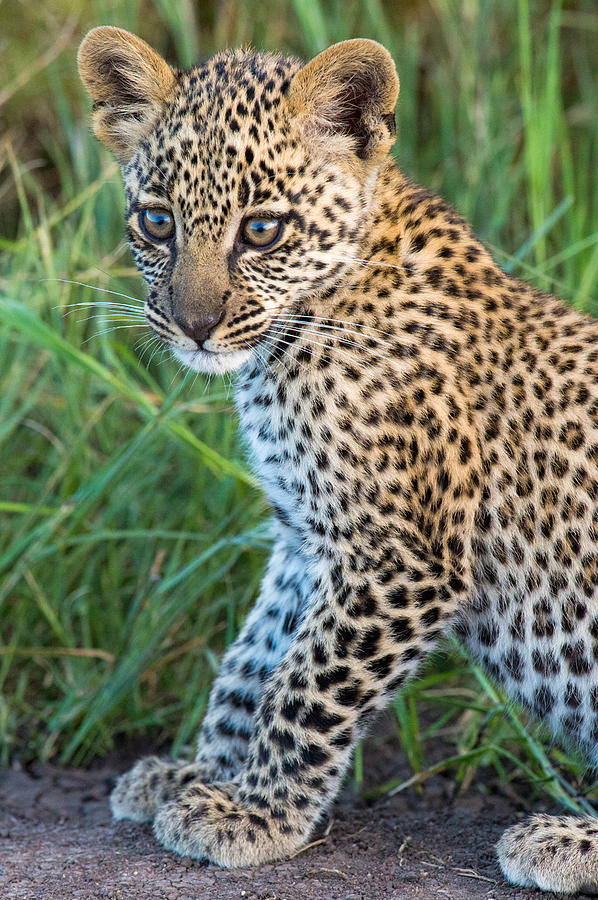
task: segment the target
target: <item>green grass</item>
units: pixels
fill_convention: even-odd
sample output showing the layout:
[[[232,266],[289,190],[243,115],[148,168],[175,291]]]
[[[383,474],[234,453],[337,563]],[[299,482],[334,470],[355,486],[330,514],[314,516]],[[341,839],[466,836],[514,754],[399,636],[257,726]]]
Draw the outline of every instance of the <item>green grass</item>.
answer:
[[[245,43],[310,56],[335,40],[361,35],[381,40],[396,58],[401,80],[396,157],[407,174],[444,195],[469,219],[503,266],[591,313],[598,313],[598,119],[596,107],[598,13],[594,4],[495,0],[412,3],[298,0],[247,2],[166,3],[100,2],[80,5],[65,1],[39,18],[25,5],[11,18],[0,110],[6,125],[0,144],[0,650],[0,759],[53,757],[81,763],[142,732],[183,752],[192,744],[222,649],[232,640],[257,590],[269,544],[265,504],[244,462],[227,382],[185,376],[160,352],[135,347],[149,335],[144,327],[120,328],[101,304],[94,311],[68,305],[113,297],[56,279],[84,282],[141,299],[144,291],[122,242],[122,195],[117,168],[89,135],[86,103],[76,80],[74,57],[78,39],[93,23],[119,24],[137,31],[184,65],[223,46]],[[462,790],[480,770],[487,780],[534,784],[571,809],[586,808],[593,795],[576,757],[556,747],[450,644],[392,706],[393,720],[417,785],[440,769],[448,769]],[[358,752],[354,780],[362,786],[364,761]],[[404,781],[373,787],[373,793],[404,788]]]

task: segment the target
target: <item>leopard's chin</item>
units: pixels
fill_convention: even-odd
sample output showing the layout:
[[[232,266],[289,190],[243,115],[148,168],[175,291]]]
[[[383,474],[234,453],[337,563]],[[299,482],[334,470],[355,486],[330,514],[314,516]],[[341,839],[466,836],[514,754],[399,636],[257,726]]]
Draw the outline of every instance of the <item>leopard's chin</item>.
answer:
[[[194,371],[206,374],[222,374],[238,370],[251,356],[251,350],[237,350],[228,352],[222,351],[217,352],[200,349],[191,350],[178,347],[174,347],[174,356],[182,363]]]

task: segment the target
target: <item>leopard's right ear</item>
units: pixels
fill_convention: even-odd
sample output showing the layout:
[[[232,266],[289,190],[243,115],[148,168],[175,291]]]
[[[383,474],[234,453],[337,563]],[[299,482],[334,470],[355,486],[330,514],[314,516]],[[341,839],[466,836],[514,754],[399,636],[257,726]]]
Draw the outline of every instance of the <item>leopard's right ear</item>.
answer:
[[[394,111],[399,91],[399,81],[392,58],[382,45],[370,39],[352,39],[335,44],[323,51],[294,75],[289,90],[290,109],[310,147],[318,146],[325,153],[332,153],[336,158],[353,157],[363,161],[368,165],[379,163],[383,155],[389,151],[396,134]]]
[[[156,51],[141,39],[125,30],[110,26],[93,28],[81,43],[77,57],[80,76],[93,101],[93,127],[96,137],[104,143],[122,163],[128,161],[136,147],[152,128],[161,114],[164,102],[173,92],[176,79],[175,72]]]

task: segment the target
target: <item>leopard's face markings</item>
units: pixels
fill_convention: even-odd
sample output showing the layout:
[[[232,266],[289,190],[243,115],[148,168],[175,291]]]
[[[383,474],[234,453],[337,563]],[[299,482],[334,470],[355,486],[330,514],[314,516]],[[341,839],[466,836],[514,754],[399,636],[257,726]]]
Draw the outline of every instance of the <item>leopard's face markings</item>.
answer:
[[[359,247],[374,182],[370,172],[356,172],[311,150],[291,115],[286,97],[292,77],[301,65],[292,60],[239,51],[218,56],[206,65],[177,76],[176,92],[157,123],[123,168],[127,202],[127,230],[132,253],[148,287],[146,314],[149,324],[184,363],[200,371],[221,372],[238,368],[253,355],[266,356],[285,314],[339,282],[348,265],[360,256]],[[174,219],[174,232],[168,239],[153,239],[143,227],[144,210],[168,210]],[[246,237],[250,220],[276,221],[280,233],[270,245],[254,247]]]

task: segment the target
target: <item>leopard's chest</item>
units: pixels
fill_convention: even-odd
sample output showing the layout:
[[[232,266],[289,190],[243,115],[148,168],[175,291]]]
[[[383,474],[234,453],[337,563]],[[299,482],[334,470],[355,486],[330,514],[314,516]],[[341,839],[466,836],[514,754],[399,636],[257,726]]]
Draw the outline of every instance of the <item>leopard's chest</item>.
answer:
[[[318,378],[300,379],[277,378],[272,372],[262,371],[241,382],[236,399],[242,433],[249,450],[252,466],[277,514],[290,525],[303,532],[317,531],[319,522],[330,516],[329,504],[334,502],[338,479],[331,466],[333,412],[326,401],[324,384]],[[317,415],[320,408],[325,415]]]

